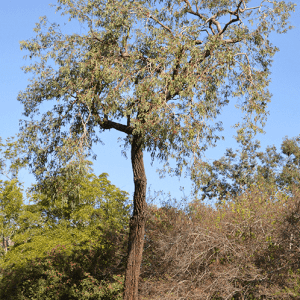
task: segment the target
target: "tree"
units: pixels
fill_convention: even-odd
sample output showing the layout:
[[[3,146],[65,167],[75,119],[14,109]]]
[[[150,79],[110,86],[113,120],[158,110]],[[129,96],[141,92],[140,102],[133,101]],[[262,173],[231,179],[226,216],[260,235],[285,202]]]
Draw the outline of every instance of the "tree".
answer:
[[[0,176],[6,180],[0,180],[0,221],[1,243],[5,254],[7,253],[9,242],[18,227],[18,220],[22,207],[23,203],[22,184],[17,180],[19,169],[25,165],[18,160],[18,155],[22,153],[22,146],[18,141],[14,141],[14,138],[8,138],[4,144],[0,136]]]
[[[300,137],[290,138],[286,137],[282,143],[281,147],[282,153],[278,153],[275,146],[268,146],[265,152],[259,151],[260,146],[260,142],[247,139],[241,143],[241,150],[233,151],[232,148],[226,150],[225,155],[218,160],[215,160],[212,164],[206,163],[206,172],[202,177],[201,185],[195,187],[203,191],[202,200],[206,198],[211,199],[216,198],[220,203],[224,200],[229,200],[238,197],[253,184],[263,184],[264,188],[270,190],[270,197],[273,198],[274,191],[279,190],[291,193],[295,187],[299,189],[300,183],[299,155],[300,151]]]
[[[107,179],[108,173],[103,173],[98,176],[90,172],[83,177],[76,176],[76,186],[79,192],[70,190],[74,183],[69,180],[62,175],[55,178],[49,178],[42,183],[33,185],[28,196],[30,202],[35,203],[29,206],[36,206],[47,222],[55,224],[62,221],[70,222],[71,226],[83,226],[101,222],[103,226],[113,226],[116,228],[123,228],[127,226],[127,219],[131,205],[128,200],[128,193],[119,189]],[[59,181],[62,190],[60,194],[56,193],[55,188]],[[55,193],[55,199],[52,198]],[[72,181],[75,181],[73,176]],[[69,198],[65,199],[66,195]]]
[[[282,153],[287,156],[281,172],[277,181],[281,187],[285,187],[291,189],[292,185],[296,186],[299,190],[300,186],[300,135],[297,137],[289,139],[290,138],[286,137],[281,146]]]
[[[239,140],[246,135],[246,127],[252,133],[261,132],[267,112],[266,108],[271,96],[267,89],[272,58],[278,49],[269,42],[271,31],[285,32],[289,29],[288,18],[296,5],[282,1],[262,1],[258,4],[250,0],[154,1],[100,1],[94,0],[84,1],[58,0],[57,11],[86,26],[86,32],[81,34],[63,34],[58,23],[47,26],[47,18],[43,16],[35,28],[36,38],[21,42],[21,48],[29,51],[29,57],[34,63],[24,68],[25,72],[33,72],[33,78],[26,91],[20,93],[18,98],[24,105],[24,115],[32,119],[24,121],[20,129],[23,133],[23,140],[27,145],[29,163],[39,182],[48,176],[55,177],[58,169],[64,166],[68,176],[72,176],[74,164],[82,167],[85,156],[90,154],[93,143],[101,141],[99,134],[112,128],[124,135],[124,150],[130,147],[134,184],[134,204],[130,227],[124,299],[137,299],[139,274],[144,242],[146,179],[143,158],[143,151],[149,151],[153,160],[157,158],[165,163],[162,169],[162,174],[168,171],[180,176],[185,167],[195,181],[203,168],[201,156],[205,150],[220,138],[221,123],[213,123],[231,96],[241,99],[238,106],[245,114],[241,123],[236,125]],[[54,105],[46,112],[39,106],[46,101]],[[173,159],[177,165],[173,169],[169,164],[169,159]],[[33,118],[42,112],[40,120]]]
[[[85,177],[79,179],[77,183],[81,185],[78,198],[81,200],[75,206],[73,202],[73,197],[66,203],[59,197],[52,200],[51,190],[44,185],[44,190],[39,191],[39,185],[35,185],[27,195],[31,204],[25,205],[19,218],[18,229],[14,239],[15,245],[14,252],[8,260],[15,263],[23,264],[30,259],[44,257],[47,252],[58,245],[64,245],[69,249],[74,242],[79,243],[80,241],[95,240],[101,236],[101,233],[108,229],[118,231],[123,230],[128,225],[130,206],[128,203],[128,194],[115,186],[107,178],[108,174],[104,173],[98,176],[94,174],[89,174]]]
[[[0,136],[0,176],[5,178],[9,180],[17,179],[19,171],[26,166],[27,162],[26,159],[20,159],[24,154],[24,146],[19,138],[14,141],[15,137],[10,137],[6,139],[5,143],[2,142],[2,138]]]
[[[130,212],[130,205],[128,205],[128,194],[115,186],[107,179],[108,175],[104,173],[98,176],[91,173],[84,177],[78,178],[77,182],[80,186],[77,206],[72,205],[74,200],[74,194],[70,195],[70,199],[66,203],[61,196],[52,201],[51,189],[48,183],[53,181],[48,180],[40,191],[41,185],[35,185],[28,194],[31,204],[22,206],[17,223],[17,229],[13,238],[14,246],[0,262],[0,296],[10,299],[33,298],[49,298],[52,294],[54,299],[61,299],[65,297],[70,297],[76,299],[86,299],[87,293],[91,298],[95,297],[105,299],[121,293],[123,285],[119,276],[124,272],[124,257],[127,228]],[[60,176],[60,181],[64,182],[64,189],[68,189],[67,181]],[[112,285],[113,289],[108,288]]]
[[[4,181],[0,180],[0,221],[1,243],[6,254],[9,246],[8,242],[11,238],[17,229],[17,223],[22,206],[23,202],[23,198],[22,191],[16,179],[9,181],[8,180]]]

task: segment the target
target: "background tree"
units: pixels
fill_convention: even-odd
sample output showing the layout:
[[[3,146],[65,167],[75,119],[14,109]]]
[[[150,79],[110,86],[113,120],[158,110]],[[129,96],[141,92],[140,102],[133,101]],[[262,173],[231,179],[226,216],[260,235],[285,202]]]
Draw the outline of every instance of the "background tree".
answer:
[[[128,224],[130,207],[127,193],[114,186],[107,178],[107,174],[104,173],[98,176],[91,174],[79,180],[80,190],[78,197],[80,201],[76,206],[72,204],[73,198],[67,200],[67,204],[60,198],[56,198],[52,201],[52,196],[47,189],[42,192],[35,190],[36,186],[31,189],[31,193],[28,193],[28,198],[31,204],[24,206],[22,213],[19,218],[17,233],[14,238],[15,246],[7,261],[21,264],[25,264],[30,259],[43,257],[52,249],[58,245],[64,245],[67,249],[72,248],[73,243],[85,242],[89,240],[96,240],[106,230],[113,230],[117,231],[124,230]]]
[[[3,142],[0,136],[0,175],[2,179],[12,180],[13,179],[17,179],[19,171],[26,166],[27,162],[26,159],[22,158],[24,155],[24,146],[22,143],[21,139],[17,138],[20,136],[16,135],[17,139],[15,141],[15,137],[11,137],[7,138],[5,142]]]
[[[1,259],[0,286],[0,298],[13,299],[45,299],[53,296],[53,299],[61,299],[65,297],[69,299],[87,299],[86,297],[101,299],[111,299],[115,296],[121,297],[123,286],[123,277],[119,277],[124,274],[126,246],[130,208],[128,201],[128,194],[110,183],[105,173],[98,176],[91,173],[84,177],[78,178],[76,183],[80,185],[77,205],[74,205],[74,194],[69,194],[70,198],[66,201],[63,197],[52,199],[51,191],[49,187],[50,179],[43,185],[43,189],[39,190],[42,185],[34,186],[28,194],[31,205],[23,205],[17,224],[17,229],[13,239],[15,243],[6,256]],[[68,185],[66,179],[60,178],[64,184],[63,188],[68,191]]]
[[[9,138],[3,143],[0,136],[0,175],[2,179],[0,179],[0,221],[1,243],[4,253],[6,253],[9,245],[10,240],[18,228],[18,219],[22,208],[23,202],[22,184],[18,180],[18,171],[24,166],[25,160],[22,164],[18,156],[22,154],[22,146],[18,140],[14,142],[14,138]]]
[[[4,253],[6,253],[8,249],[10,240],[17,229],[18,220],[21,210],[23,202],[23,196],[22,191],[17,181],[18,180],[4,181],[0,180],[0,225],[1,239],[1,243],[3,247]]]
[[[260,142],[248,139],[241,142],[241,149],[234,152],[231,148],[226,150],[225,155],[218,160],[215,160],[212,164],[206,163],[207,172],[202,177],[201,186],[195,186],[203,191],[202,199],[217,199],[220,203],[223,200],[229,200],[241,195],[245,190],[249,189],[251,185],[260,183],[264,185],[265,189],[269,189],[271,193],[269,196],[274,199],[274,190],[280,190],[290,194],[296,188],[300,188],[300,171],[299,167],[300,137],[290,138],[286,137],[281,146],[282,153],[278,153],[275,146],[268,146],[265,152],[259,151],[260,146]]]
[[[277,180],[278,184],[282,187],[285,187],[291,190],[293,186],[300,188],[300,135],[297,137],[289,139],[286,137],[281,146],[282,153],[287,156],[284,163],[282,171],[281,171]]]
[[[72,176],[74,164],[83,167],[85,156],[91,154],[92,143],[100,141],[99,133],[113,128],[123,134],[125,151],[130,146],[135,189],[133,213],[130,223],[130,229],[124,299],[137,299],[140,268],[144,241],[146,180],[143,158],[143,150],[150,152],[152,159],[157,158],[165,162],[162,172],[173,172],[180,176],[185,166],[193,179],[197,180],[203,169],[201,154],[219,139],[218,131],[222,129],[221,123],[214,124],[214,120],[229,101],[231,95],[241,100],[238,105],[245,114],[243,121],[237,125],[238,139],[243,139],[246,127],[253,133],[260,132],[266,115],[266,106],[270,99],[268,88],[271,60],[277,49],[270,43],[269,36],[272,31],[286,32],[288,28],[287,20],[295,5],[281,1],[251,1],[247,0],[157,1],[84,1],[58,0],[57,11],[87,26],[84,34],[63,34],[58,24],[48,24],[45,16],[35,28],[36,38],[21,42],[21,48],[28,50],[33,63],[23,69],[34,74],[32,80],[26,91],[20,93],[18,98],[24,105],[24,116],[32,118],[22,123],[23,140],[27,146],[29,163],[39,183],[47,177],[55,177],[59,169],[64,166],[67,176]],[[46,101],[53,105],[51,109],[45,111],[39,106]],[[169,159],[174,159],[176,164],[174,169],[169,164]]]

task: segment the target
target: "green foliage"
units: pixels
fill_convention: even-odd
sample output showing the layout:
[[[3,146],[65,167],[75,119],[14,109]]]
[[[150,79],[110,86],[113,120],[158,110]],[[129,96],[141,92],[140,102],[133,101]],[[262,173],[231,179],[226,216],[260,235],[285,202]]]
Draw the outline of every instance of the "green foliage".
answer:
[[[282,153],[278,153],[275,146],[271,147],[267,147],[265,152],[259,152],[260,144],[258,140],[254,142],[250,139],[243,141],[241,146],[241,150],[238,150],[234,153],[232,149],[228,149],[222,158],[214,161],[211,165],[207,163],[205,165],[206,169],[206,173],[201,177],[202,181],[200,186],[196,186],[204,192],[202,199],[209,198],[209,199],[216,198],[221,202],[226,199],[228,200],[236,197],[240,195],[252,185],[256,185],[260,181],[265,191],[270,190],[269,197],[274,199],[274,190],[278,191],[280,190],[289,193],[292,191],[292,186],[300,188],[300,164],[299,160],[300,146],[300,136],[295,138],[289,139],[286,137],[281,146]]]
[[[22,158],[25,155],[24,146],[20,138],[14,141],[14,137],[7,138],[4,144],[2,141],[2,139],[0,136],[0,175],[10,180],[16,179],[21,168],[24,168],[27,164],[26,159]]]
[[[291,188],[293,186],[300,187],[300,134],[299,136],[292,139],[290,139],[286,138],[282,144],[281,149],[282,151],[287,157],[286,161],[280,174],[278,180],[278,184],[282,187],[287,187]]]
[[[72,203],[73,197],[65,203],[59,198],[52,201],[50,193],[39,193],[33,189],[29,199],[34,203],[25,206],[19,217],[18,224],[18,231],[13,238],[15,245],[8,254],[3,263],[7,266],[13,263],[17,265],[25,264],[30,260],[40,257],[44,257],[49,251],[57,245],[64,245],[68,251],[72,248],[74,243],[83,242],[89,240],[94,241],[101,236],[101,232],[108,229],[119,231],[125,228],[129,221],[129,213],[130,206],[128,202],[128,194],[110,183],[107,178],[107,174],[104,173],[98,176],[90,174],[79,181],[80,187],[79,194],[80,202],[76,206]]]
[[[19,140],[16,141],[12,138],[8,138],[3,144],[0,136],[0,176],[5,178],[6,180],[0,180],[0,242],[3,247],[0,247],[1,255],[5,254],[7,250],[7,242],[14,234],[18,228],[18,220],[22,209],[23,201],[22,186],[17,178],[20,168],[24,167],[25,163],[20,160],[18,156],[22,151],[22,146]]]
[[[53,177],[62,166],[68,170],[68,176],[74,175],[71,164],[82,166],[94,143],[100,141],[99,133],[112,128],[126,134],[124,138],[124,151],[132,141],[132,135],[139,136],[142,149],[149,151],[153,159],[157,158],[166,162],[161,172],[173,172],[179,176],[185,166],[191,171],[192,179],[196,180],[203,171],[201,156],[206,149],[222,137],[218,133],[222,128],[221,123],[213,123],[232,96],[240,100],[237,106],[245,113],[243,121],[237,124],[238,140],[244,140],[246,135],[261,132],[267,113],[267,105],[271,97],[268,89],[270,70],[273,56],[279,50],[268,40],[274,29],[281,33],[291,28],[288,23],[289,14],[296,9],[294,4],[281,1],[263,2],[256,6],[254,1],[176,1],[172,3],[168,0],[160,1],[81,1],[59,0],[56,7],[57,11],[82,24],[86,29],[82,34],[64,34],[61,24],[49,23],[46,17],[41,18],[35,29],[36,37],[21,43],[21,49],[27,50],[29,58],[34,61],[23,69],[34,75],[27,89],[17,97],[24,105],[24,115],[32,119],[24,121],[21,128],[23,141],[27,146],[29,164],[40,182],[47,176]],[[46,101],[54,105],[47,111],[42,111],[40,105]],[[176,159],[176,168],[170,168],[168,158]],[[40,112],[42,117],[38,120],[34,119]]]
[[[90,173],[83,176],[80,174],[70,179],[63,176],[59,176],[55,178],[47,178],[43,183],[35,185],[30,196],[30,201],[39,206],[41,211],[45,212],[44,215],[48,222],[57,222],[57,220],[64,220],[69,222],[73,226],[83,226],[92,225],[100,220],[103,224],[110,225],[114,224],[115,227],[121,228],[127,225],[128,211],[130,207],[128,199],[128,193],[119,189],[107,179],[108,174],[104,173],[98,176]],[[70,188],[76,185],[76,192]],[[69,183],[72,179],[72,184]]]
[[[1,258],[0,299],[50,299],[61,299],[66,296],[70,299],[120,299],[123,286],[123,279],[116,276],[124,271],[124,253],[127,241],[127,231],[126,226],[129,222],[130,206],[128,199],[128,193],[119,189],[108,180],[108,174],[104,173],[98,176],[90,173],[85,176],[77,177],[78,190],[77,194],[70,194],[68,180],[62,176],[55,178],[47,178],[43,183],[34,185],[30,190],[27,195],[32,205],[22,205],[22,196],[19,200],[18,218],[14,218],[17,207],[12,198],[14,185],[8,185],[3,193],[6,206],[2,207],[1,214],[6,216],[7,220],[14,220],[15,229],[13,237],[14,245],[6,255]],[[56,193],[56,198],[51,194],[58,190],[51,188],[51,183],[58,182],[61,178],[60,186],[61,193]]]
[[[0,229],[1,239],[0,241],[3,246],[4,247],[4,242],[11,238],[18,228],[19,216],[21,212],[23,201],[23,196],[22,191],[18,182],[15,178],[11,180],[4,181],[0,180]],[[1,252],[6,249],[1,247]]]
[[[3,277],[0,282],[0,298],[10,300],[21,300],[30,299],[34,300],[51,299],[55,300],[68,299],[76,299],[80,300],[93,299],[101,299],[105,300],[114,299],[121,299],[124,277],[116,273],[123,272],[123,264],[116,250],[122,243],[113,232],[107,232],[107,236],[96,242],[85,245],[81,243],[74,244],[70,253],[64,245],[58,245],[51,250],[46,257],[33,259],[21,266],[12,266],[8,269],[2,270]]]

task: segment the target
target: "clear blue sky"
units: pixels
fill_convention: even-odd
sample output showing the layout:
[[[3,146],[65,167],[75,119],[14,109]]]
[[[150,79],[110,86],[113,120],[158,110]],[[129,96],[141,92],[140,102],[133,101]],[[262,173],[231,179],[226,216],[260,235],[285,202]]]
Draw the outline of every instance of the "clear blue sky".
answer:
[[[2,1],[0,15],[0,102],[1,106],[0,115],[0,136],[4,139],[17,133],[19,128],[19,121],[22,117],[22,105],[16,100],[19,91],[26,88],[29,76],[24,74],[20,67],[28,63],[22,58],[26,53],[20,50],[19,41],[34,37],[33,29],[40,16],[47,15],[50,21],[60,21],[60,16],[54,13],[54,9],[48,6],[55,0],[12,0],[10,1]],[[272,34],[272,43],[280,48],[280,52],[275,55],[272,71],[270,90],[273,95],[272,101],[269,107],[270,114],[265,128],[266,134],[256,136],[261,142],[263,151],[267,145],[275,145],[278,150],[285,136],[293,137],[299,135],[300,131],[300,34],[300,5],[290,19],[295,28],[284,35]],[[96,174],[107,172],[112,183],[133,195],[133,179],[130,160],[123,157],[117,139],[121,135],[111,132],[104,136],[105,146],[97,145],[93,150],[99,156],[94,164],[94,170]],[[148,184],[155,191],[161,190],[168,192],[179,200],[183,194],[180,190],[180,186],[185,186],[185,194],[189,194],[191,185],[189,179],[170,177],[160,180],[156,170],[159,165],[155,163],[151,168],[149,155],[145,154],[145,162]],[[218,147],[207,151],[206,159],[219,159],[224,153],[226,148],[236,148],[236,144],[233,138],[235,131],[229,127],[239,120],[240,112],[232,104],[223,111],[221,118],[225,129],[224,133],[225,141],[219,142]],[[20,178],[28,188],[35,178],[27,172],[22,172]],[[296,3],[300,0],[294,0]]]

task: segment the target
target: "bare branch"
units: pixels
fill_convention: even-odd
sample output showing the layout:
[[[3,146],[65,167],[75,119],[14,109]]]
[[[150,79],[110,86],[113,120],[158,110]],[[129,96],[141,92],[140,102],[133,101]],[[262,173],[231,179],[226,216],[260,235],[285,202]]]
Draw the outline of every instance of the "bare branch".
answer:
[[[236,18],[231,20],[227,23],[225,25],[223,29],[223,30],[220,31],[222,32],[219,32],[220,37],[224,32],[225,32],[229,25],[240,20],[239,16]]]
[[[133,130],[133,127],[124,125],[113,121],[108,120],[107,115],[106,116],[101,122],[98,117],[97,122],[99,124],[102,129],[115,129],[119,131],[123,132],[127,134],[132,134]]]
[[[188,7],[189,5],[189,10],[188,8],[187,12],[198,17],[204,21],[208,20],[207,19],[206,17],[198,12],[198,8],[197,6],[197,11],[195,12],[192,8],[188,0],[184,0],[184,1],[187,5]]]
[[[108,119],[108,115],[106,114],[104,114],[104,118],[101,118],[98,113],[95,107],[95,106],[94,102],[93,105],[91,109],[91,112],[95,120],[99,126],[103,129],[115,129],[121,132],[123,132],[127,134],[132,134],[133,130],[133,127],[126,125],[128,126],[109,120]]]
[[[150,15],[149,17],[155,21],[168,31],[173,35],[173,34],[170,28],[162,23],[156,18],[154,16]]]

